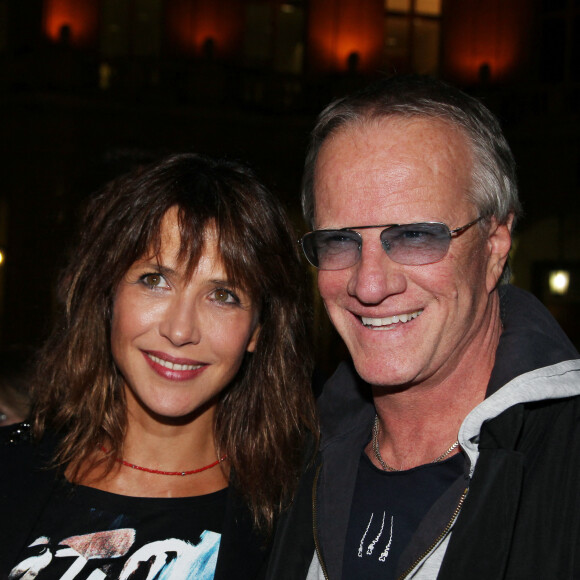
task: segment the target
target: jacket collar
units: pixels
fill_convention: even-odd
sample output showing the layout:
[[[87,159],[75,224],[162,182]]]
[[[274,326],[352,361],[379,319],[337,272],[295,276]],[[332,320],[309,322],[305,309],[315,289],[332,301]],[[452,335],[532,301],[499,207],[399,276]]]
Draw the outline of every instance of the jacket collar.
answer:
[[[579,353],[547,309],[532,294],[511,285],[499,286],[500,307],[503,329],[498,346],[495,364],[491,375],[487,390],[488,397],[514,378],[530,371],[580,357]]]

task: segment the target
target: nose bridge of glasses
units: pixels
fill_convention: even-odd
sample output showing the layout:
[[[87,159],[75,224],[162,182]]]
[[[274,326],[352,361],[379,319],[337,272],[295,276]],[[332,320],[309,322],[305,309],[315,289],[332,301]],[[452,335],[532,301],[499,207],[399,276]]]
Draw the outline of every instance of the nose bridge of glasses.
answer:
[[[397,224],[385,224],[381,225],[370,225],[350,227],[344,229],[356,234],[359,240],[359,254],[362,254],[363,239],[363,234],[356,230],[361,230],[380,229],[379,236],[379,240],[384,250],[388,253],[390,248],[390,243],[388,239],[385,234],[392,228],[397,226]]]
[[[397,224],[384,224],[382,225],[377,225],[361,226],[356,228],[349,228],[350,231],[355,233],[359,240],[358,252],[356,258],[356,263],[368,265],[381,263],[384,269],[384,259],[397,263],[401,263],[397,256],[397,251],[392,255],[393,244],[388,232],[393,228],[397,228]],[[363,232],[354,232],[356,230],[381,230],[378,232],[370,232],[365,235]]]

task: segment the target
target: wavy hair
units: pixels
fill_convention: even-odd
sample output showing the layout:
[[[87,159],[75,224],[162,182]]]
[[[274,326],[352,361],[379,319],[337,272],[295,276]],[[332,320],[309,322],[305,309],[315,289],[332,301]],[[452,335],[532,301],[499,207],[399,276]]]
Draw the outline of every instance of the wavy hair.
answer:
[[[40,438],[48,427],[61,435],[55,461],[59,466],[67,466],[75,479],[94,451],[107,440],[112,449],[107,466],[110,470],[122,450],[127,418],[123,381],[111,355],[110,330],[113,299],[119,282],[134,262],[153,250],[158,255],[161,248],[161,223],[168,210],[177,206],[181,241],[179,258],[192,273],[203,250],[204,232],[210,224],[218,231],[218,246],[229,280],[248,293],[257,307],[261,328],[254,353],[248,354],[234,380],[221,394],[216,413],[215,437],[217,449],[228,455],[233,475],[232,482],[250,506],[256,527],[270,531],[275,517],[290,498],[298,478],[307,433],[316,433],[316,420],[311,387],[312,362],[308,328],[311,310],[305,287],[306,278],[289,221],[279,203],[244,164],[192,154],[177,154],[112,181],[87,205],[79,240],[61,280],[62,314],[40,355],[35,385],[34,434]]]
[[[349,126],[365,123],[369,121],[397,116],[405,118],[419,117],[436,119],[449,123],[461,131],[467,138],[473,153],[473,163],[469,199],[478,210],[479,215],[487,219],[494,217],[502,225],[513,215],[512,228],[522,210],[518,195],[515,161],[498,120],[479,100],[441,81],[422,76],[394,76],[376,82],[352,94],[336,100],[328,105],[319,116],[311,135],[306,157],[302,185],[302,207],[305,218],[312,228],[315,219],[314,182],[317,158],[321,147],[328,138]],[[506,263],[502,280],[509,280],[509,268]]]

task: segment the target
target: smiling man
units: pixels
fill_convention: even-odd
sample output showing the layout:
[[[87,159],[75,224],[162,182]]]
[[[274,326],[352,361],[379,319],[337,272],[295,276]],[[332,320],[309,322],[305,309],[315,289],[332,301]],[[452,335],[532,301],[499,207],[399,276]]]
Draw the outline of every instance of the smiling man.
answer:
[[[302,205],[313,229],[301,241],[306,257],[318,271],[318,286],[329,316],[350,351],[352,362],[342,364],[325,387],[319,403],[322,422],[321,462],[314,486],[314,524],[316,548],[307,579],[426,578],[572,578],[580,574],[580,363],[576,350],[544,307],[532,296],[505,283],[513,225],[520,210],[513,157],[496,119],[478,100],[440,82],[422,78],[392,78],[332,103],[321,115],[312,135],[305,171]]]

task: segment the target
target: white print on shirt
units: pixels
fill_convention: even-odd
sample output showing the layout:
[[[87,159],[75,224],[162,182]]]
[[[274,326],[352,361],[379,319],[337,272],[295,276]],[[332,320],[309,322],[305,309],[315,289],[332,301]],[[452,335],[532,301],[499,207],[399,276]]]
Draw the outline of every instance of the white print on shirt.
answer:
[[[372,512],[369,522],[361,540],[360,545],[359,543],[358,556],[360,558],[362,558],[363,554],[363,549],[364,541],[369,529],[373,519],[374,515]]]
[[[28,547],[41,547],[38,554],[27,558],[12,569],[8,580],[34,580],[37,576],[42,579],[42,571],[50,565],[54,558],[72,558],[70,566],[60,580],[75,580],[91,560],[94,569],[95,560],[103,560],[103,566],[93,570],[87,580],[103,580],[108,577],[104,570],[111,564],[111,560],[125,556],[133,544],[136,535],[134,529],[121,529],[111,531],[99,532],[66,538],[56,546],[51,546],[49,537],[40,537]],[[157,579],[194,580],[212,580],[214,576],[221,535],[214,532],[204,531],[200,536],[200,542],[196,545],[175,538],[152,542],[143,546],[128,558],[118,580],[127,580],[139,569],[148,571],[147,580]]]
[[[381,526],[379,532],[375,538],[369,545],[366,552],[367,555],[372,555],[372,553],[376,544],[380,538],[384,529],[385,513],[384,511]]]
[[[387,512],[383,512],[382,521],[380,528],[375,538],[368,544],[366,551],[366,556],[371,556],[376,545],[383,535],[386,513]],[[385,562],[389,554],[393,538],[393,530],[394,516],[391,516],[390,527],[390,535],[385,547],[379,556],[378,560],[381,562]],[[358,550],[358,557],[363,558],[365,539],[370,528],[374,517],[374,511],[371,515],[365,531],[361,539]]]
[[[394,518],[395,517],[391,516],[390,533],[390,535],[389,540],[383,551],[379,557],[379,561],[381,562],[385,562],[386,558],[388,557],[393,537],[393,522]]]

